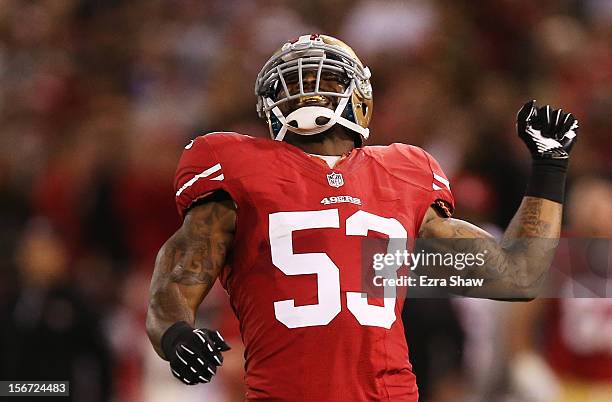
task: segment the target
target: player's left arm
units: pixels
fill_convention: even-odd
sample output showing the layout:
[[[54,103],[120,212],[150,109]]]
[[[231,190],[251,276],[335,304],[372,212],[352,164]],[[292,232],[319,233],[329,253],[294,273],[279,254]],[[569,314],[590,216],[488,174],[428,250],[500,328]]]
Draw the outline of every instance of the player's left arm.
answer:
[[[461,253],[485,253],[484,264],[459,270],[449,267],[435,267],[437,277],[459,275],[465,278],[484,278],[483,286],[465,287],[461,292],[464,296],[503,299],[531,299],[535,298],[553,259],[561,230],[563,197],[569,153],[575,141],[578,127],[576,119],[571,115],[547,106],[536,108],[534,100],[524,105],[517,117],[517,128],[519,135],[530,149],[533,158],[532,175],[524,198],[499,243],[489,233],[470,223],[446,217],[433,207],[429,208],[423,220],[419,233],[420,242],[426,251]]]
[[[452,275],[459,275],[465,278],[484,278],[483,286],[465,287],[461,293],[466,296],[506,299],[531,299],[535,297],[543,279],[553,259],[560,232],[562,204],[538,197],[524,197],[518,210],[504,234],[503,240],[499,243],[486,231],[468,222],[462,220],[442,217],[434,208],[430,207],[425,217],[419,235],[420,239],[426,239],[420,243],[427,252],[460,253],[476,255],[485,255],[484,265],[457,270],[451,267],[436,267],[431,269],[436,277],[448,277]]]

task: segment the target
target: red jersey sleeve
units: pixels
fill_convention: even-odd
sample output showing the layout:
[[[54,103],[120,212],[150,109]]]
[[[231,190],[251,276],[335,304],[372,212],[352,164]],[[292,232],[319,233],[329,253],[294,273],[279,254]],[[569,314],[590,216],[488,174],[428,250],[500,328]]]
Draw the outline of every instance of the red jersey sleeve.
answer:
[[[450,183],[439,164],[430,154],[423,150],[428,162],[431,173],[430,179],[432,192],[431,194],[430,205],[434,205],[449,218],[452,214],[455,207],[454,198],[450,187]]]
[[[174,185],[175,191],[175,200],[179,215],[183,218],[186,212],[194,202],[210,194],[216,190],[223,190],[232,195],[232,190],[224,171],[224,167],[213,146],[205,136],[200,136],[190,142],[185,148],[179,162],[175,175]]]
[[[423,215],[430,205],[436,206],[438,210],[448,217],[450,217],[454,210],[454,198],[451,191],[450,183],[437,161],[428,153],[422,149],[416,146],[394,143],[388,147],[389,152],[384,152],[383,157],[383,164],[392,167],[392,171],[403,180],[411,183],[423,189],[425,193],[421,195],[422,199]]]

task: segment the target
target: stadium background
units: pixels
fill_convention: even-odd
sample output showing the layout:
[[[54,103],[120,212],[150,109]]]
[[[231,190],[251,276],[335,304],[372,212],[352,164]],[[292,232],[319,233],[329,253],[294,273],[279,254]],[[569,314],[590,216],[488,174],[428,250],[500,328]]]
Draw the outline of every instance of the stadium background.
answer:
[[[375,102],[371,144],[410,143],[424,147],[438,159],[451,181],[457,201],[456,217],[468,219],[496,233],[508,223],[521,198],[529,168],[529,153],[515,136],[514,115],[522,103],[532,98],[571,110],[581,121],[581,135],[571,161],[569,188],[572,192],[567,208],[566,233],[608,237],[612,231],[612,191],[609,180],[612,168],[612,4],[609,0],[375,1],[192,1],[0,0],[0,379],[72,379],[74,401],[235,401],[242,395],[240,341],[224,292],[215,288],[201,310],[201,324],[222,329],[235,349],[211,385],[186,388],[171,377],[164,362],[155,356],[143,329],[148,287],[156,251],[180,223],[173,203],[172,178],[179,155],[190,138],[210,130],[235,131],[265,137],[268,129],[255,115],[254,79],[261,65],[284,40],[312,32],[329,33],[346,41],[372,70]],[[425,401],[529,401],[517,392],[513,375],[518,339],[529,339],[549,362],[551,317],[525,322],[534,308],[493,301],[418,301],[407,314]],[[608,329],[605,348],[612,351],[612,336]]]

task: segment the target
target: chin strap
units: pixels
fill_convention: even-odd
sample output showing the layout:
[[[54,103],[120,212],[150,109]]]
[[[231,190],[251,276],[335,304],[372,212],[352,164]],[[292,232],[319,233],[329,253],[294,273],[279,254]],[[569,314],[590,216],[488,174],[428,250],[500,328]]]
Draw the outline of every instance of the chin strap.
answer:
[[[317,134],[324,131],[335,124],[336,118],[334,111],[328,108],[319,106],[311,106],[307,107],[301,107],[289,114],[286,119],[287,119],[289,127],[288,129],[297,134],[308,135]]]
[[[369,129],[363,127],[343,117],[342,114],[346,108],[355,84],[351,84],[344,94],[335,110],[319,106],[307,106],[299,108],[285,117],[277,106],[273,107],[271,111],[282,125],[276,137],[271,128],[271,134],[274,140],[283,141],[287,131],[300,135],[313,135],[322,133],[336,124],[340,124],[348,129],[357,133],[365,139],[369,137]],[[270,106],[274,102],[269,98],[264,99]],[[270,119],[270,111],[267,111],[268,119]]]

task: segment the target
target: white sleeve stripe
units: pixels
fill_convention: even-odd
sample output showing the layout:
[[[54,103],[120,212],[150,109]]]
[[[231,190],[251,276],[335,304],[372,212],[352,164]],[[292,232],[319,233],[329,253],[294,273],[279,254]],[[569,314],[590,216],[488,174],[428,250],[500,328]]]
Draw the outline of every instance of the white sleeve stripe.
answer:
[[[450,184],[448,180],[445,178],[435,173],[433,173],[433,175],[434,179],[435,179],[446,185],[448,185]]]
[[[222,174],[219,175],[219,176],[212,178],[209,180],[218,181],[222,181],[224,179],[224,175]]]
[[[176,192],[176,197],[180,196],[182,192],[191,186],[201,178],[205,178],[218,171],[222,168],[221,167],[220,163],[217,163],[217,164],[205,170],[199,174],[195,175],[193,178],[188,181]]]
[[[433,178],[444,185],[446,188],[450,190],[450,182],[445,178],[435,173],[433,173]],[[433,185],[435,186],[435,184]],[[433,188],[435,189],[435,187]]]
[[[443,188],[439,186],[434,183],[432,183],[432,188],[435,190],[440,190]]]

